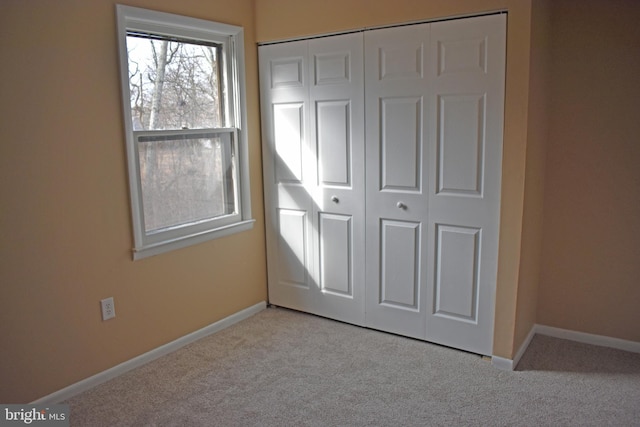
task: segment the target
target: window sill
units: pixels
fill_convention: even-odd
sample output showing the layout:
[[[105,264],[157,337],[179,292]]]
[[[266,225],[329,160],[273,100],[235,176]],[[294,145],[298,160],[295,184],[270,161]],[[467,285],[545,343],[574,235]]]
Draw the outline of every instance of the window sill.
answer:
[[[218,238],[252,229],[255,219],[250,219],[199,233],[186,236],[138,248],[133,248],[133,261],[142,259],[163,253],[193,245]]]

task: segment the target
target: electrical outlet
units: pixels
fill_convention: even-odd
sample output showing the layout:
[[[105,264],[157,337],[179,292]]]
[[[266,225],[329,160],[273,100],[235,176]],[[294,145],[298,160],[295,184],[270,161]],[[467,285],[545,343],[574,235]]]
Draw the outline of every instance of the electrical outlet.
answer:
[[[111,297],[101,300],[101,302],[102,320],[105,321],[115,317],[115,308],[114,301],[113,297]]]

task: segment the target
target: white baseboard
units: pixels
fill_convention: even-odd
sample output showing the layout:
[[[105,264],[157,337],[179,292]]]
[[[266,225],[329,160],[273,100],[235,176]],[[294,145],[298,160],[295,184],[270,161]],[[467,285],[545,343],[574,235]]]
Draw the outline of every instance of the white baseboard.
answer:
[[[491,364],[496,368],[502,370],[509,371],[513,371],[514,369],[513,360],[496,356],[492,356],[491,360]]]
[[[492,365],[499,369],[512,371],[514,370],[530,344],[536,332],[536,325],[534,324],[531,329],[527,336],[519,348],[515,355],[513,359],[509,359],[496,356],[492,356]]]
[[[536,333],[543,335],[594,345],[612,348],[631,352],[640,353],[640,342],[626,340],[610,337],[563,329],[554,327],[536,324],[535,329]]]
[[[30,403],[35,404],[53,404],[61,402],[98,385],[121,375],[131,370],[141,366],[151,361],[175,351],[186,345],[219,331],[248,318],[266,308],[266,302],[263,301],[229,316],[203,328],[175,340],[134,358],[64,388],[41,398]]]
[[[607,347],[636,353],[640,353],[640,342],[626,340],[564,329],[543,325],[535,324],[515,355],[513,360],[496,356],[492,356],[492,365],[501,370],[514,370],[523,355],[530,344],[535,334],[543,335],[593,345]]]

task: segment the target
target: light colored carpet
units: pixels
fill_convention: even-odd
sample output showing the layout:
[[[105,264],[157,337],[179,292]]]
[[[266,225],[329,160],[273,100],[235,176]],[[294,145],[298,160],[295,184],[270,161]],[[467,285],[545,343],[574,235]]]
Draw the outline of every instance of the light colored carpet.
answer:
[[[279,308],[269,308],[248,319],[70,399],[71,425],[86,426],[148,425],[167,426],[586,426],[640,426],[640,354],[587,345],[541,336],[535,337],[515,372],[500,371],[476,355]]]

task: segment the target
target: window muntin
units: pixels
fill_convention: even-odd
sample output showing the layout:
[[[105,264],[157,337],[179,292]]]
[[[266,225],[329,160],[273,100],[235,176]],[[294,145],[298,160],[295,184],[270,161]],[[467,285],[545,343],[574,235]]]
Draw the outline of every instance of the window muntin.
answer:
[[[134,260],[251,228],[253,223],[251,219],[244,91],[243,28],[218,23],[131,7],[118,5],[117,9],[122,87],[134,237]]]

